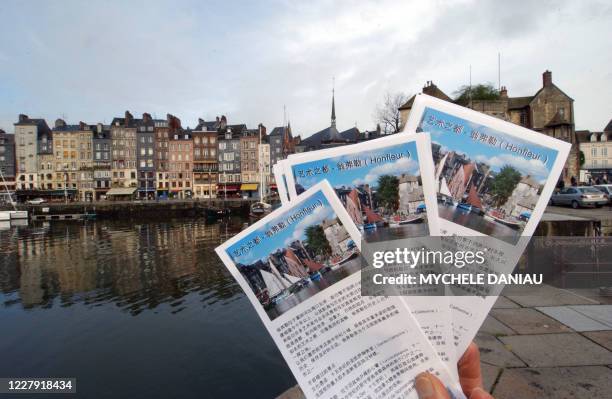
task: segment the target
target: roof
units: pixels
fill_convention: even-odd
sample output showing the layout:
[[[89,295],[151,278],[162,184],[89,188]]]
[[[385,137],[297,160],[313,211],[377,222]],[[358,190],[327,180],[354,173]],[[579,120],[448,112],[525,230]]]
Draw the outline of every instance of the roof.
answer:
[[[355,140],[347,138],[355,134],[355,132],[350,129],[340,134],[334,126],[330,126],[302,140],[300,145],[307,148],[312,149],[316,149],[320,148],[323,142],[344,142],[348,143]]]
[[[540,187],[540,183],[536,182],[531,176],[527,175],[528,176],[523,177],[520,182],[524,184],[528,185],[535,188],[539,188]]]
[[[582,142],[586,142],[590,141],[591,132],[588,130],[576,130],[575,133],[575,135],[577,142],[581,143]]]
[[[416,95],[413,95],[401,106],[397,109],[402,110],[407,109],[411,109],[412,106]]]
[[[605,132],[612,132],[612,118],[603,130]]]
[[[133,194],[136,190],[136,187],[130,187],[128,188],[111,188],[106,194],[107,196],[111,195],[129,195]]]
[[[418,182],[418,180],[417,176],[414,175],[402,174],[399,179],[399,184],[411,182]]]
[[[508,100],[508,108],[509,110],[516,109],[521,109],[526,107],[530,104],[534,97],[535,96],[526,96],[524,97],[509,97]]]
[[[334,225],[338,224],[338,223],[337,219],[333,218],[335,219],[325,219],[321,222],[321,226],[324,230]]]

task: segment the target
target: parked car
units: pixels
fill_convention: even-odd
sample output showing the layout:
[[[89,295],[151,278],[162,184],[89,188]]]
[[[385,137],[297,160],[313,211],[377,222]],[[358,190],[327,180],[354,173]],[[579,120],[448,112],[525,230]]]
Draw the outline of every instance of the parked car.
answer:
[[[30,204],[35,205],[39,205],[46,202],[46,200],[42,198],[34,198],[36,199],[28,200],[27,203]]]
[[[592,186],[599,190],[603,192],[608,198],[608,203],[611,204],[612,204],[612,184],[601,184],[603,185],[598,185]]]
[[[550,205],[570,205],[575,209],[579,207],[592,206],[600,207],[608,203],[608,198],[604,193],[593,187],[588,186],[584,187],[567,187],[552,195],[550,201]]]

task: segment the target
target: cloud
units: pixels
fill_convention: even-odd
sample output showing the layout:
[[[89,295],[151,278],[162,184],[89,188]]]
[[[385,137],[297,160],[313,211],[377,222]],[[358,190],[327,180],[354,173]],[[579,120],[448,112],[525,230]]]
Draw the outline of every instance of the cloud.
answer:
[[[307,216],[302,219],[293,229],[293,234],[284,241],[284,247],[288,245],[293,241],[304,238],[305,231],[309,226],[316,225],[320,224],[323,220],[337,217],[334,211],[330,206],[324,206],[322,207],[316,208],[314,212]]]
[[[473,158],[477,161],[484,163],[496,169],[499,169],[506,165],[514,166],[523,175],[530,175],[539,178],[544,178],[549,175],[549,171],[544,163],[540,160],[528,159],[518,156],[510,154],[502,154],[493,157],[489,157],[482,155],[478,155]]]
[[[403,173],[417,175],[419,174],[418,163],[411,158],[404,157],[394,162],[389,162],[373,168],[367,173],[365,177],[353,180],[352,184],[355,186],[362,184],[369,184],[371,185],[377,182],[379,176],[386,175],[397,175]]]
[[[199,116],[209,119],[224,113],[231,123],[243,122],[254,128],[260,121],[269,127],[282,125],[284,104],[294,132],[305,137],[329,125],[332,77],[336,76],[336,112],[340,131],[357,125],[361,130],[374,128],[373,110],[387,91],[415,93],[430,79],[450,96],[459,86],[468,84],[470,64],[473,83],[497,81],[497,54],[501,53],[501,83],[507,86],[511,96],[533,95],[541,86],[541,72],[552,69],[554,82],[574,99],[576,128],[599,130],[608,122],[612,91],[591,88],[612,86],[607,37],[612,36],[612,5],[608,2],[536,1],[517,4],[505,1],[476,2],[468,0],[437,2],[380,0],[359,2],[316,0],[308,2],[256,2],[184,1],[178,6],[170,1],[90,2],[64,0],[59,8],[55,2],[8,2],[2,5],[3,22],[0,26],[0,58],[6,62],[0,62],[0,127],[11,132],[18,113],[54,120],[64,114],[68,122],[108,122],[128,108],[135,116],[147,111],[162,118],[168,111],[180,117],[185,126],[194,126]],[[551,37],[550,26],[564,26]]]

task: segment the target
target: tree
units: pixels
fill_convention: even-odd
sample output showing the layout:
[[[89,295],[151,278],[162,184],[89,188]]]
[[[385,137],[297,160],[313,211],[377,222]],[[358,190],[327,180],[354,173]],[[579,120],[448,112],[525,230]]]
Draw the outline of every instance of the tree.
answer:
[[[506,202],[521,179],[521,173],[512,166],[507,165],[502,167],[500,171],[493,179],[491,190],[492,195],[496,205],[500,205]]]
[[[455,102],[463,106],[467,106],[470,100],[497,100],[500,98],[500,94],[498,90],[490,83],[484,84],[478,84],[474,86],[470,86],[466,85],[462,86],[456,91],[452,94],[455,96]]]
[[[384,134],[399,133],[403,128],[401,121],[399,108],[407,101],[408,97],[402,92],[393,93],[387,92],[385,95],[384,100],[382,104],[378,104],[374,116],[376,122],[381,125]]]
[[[309,248],[315,255],[319,255],[323,256],[331,254],[331,247],[322,227],[319,225],[314,225],[307,227],[305,231],[307,244]]]
[[[390,175],[383,175],[378,178],[377,185],[377,198],[380,203],[385,209],[393,211],[397,210],[399,203],[399,181],[397,177]]]

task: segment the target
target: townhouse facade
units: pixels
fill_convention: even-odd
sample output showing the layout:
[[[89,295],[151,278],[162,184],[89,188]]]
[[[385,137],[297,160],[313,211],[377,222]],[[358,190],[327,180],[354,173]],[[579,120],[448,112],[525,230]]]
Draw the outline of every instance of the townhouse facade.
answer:
[[[184,199],[191,198],[193,194],[192,176],[193,172],[193,138],[187,131],[173,133],[169,140],[169,185],[170,197],[175,198]]]

